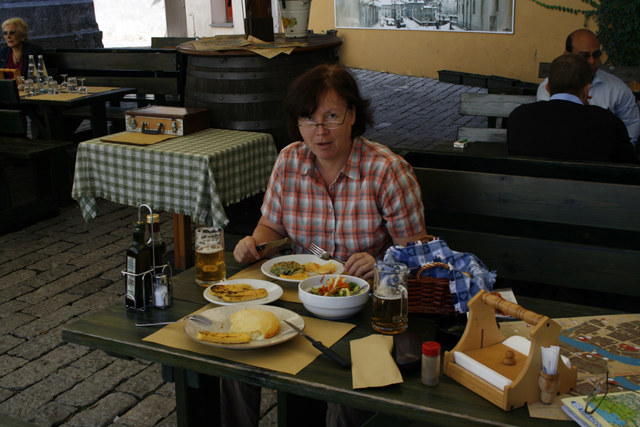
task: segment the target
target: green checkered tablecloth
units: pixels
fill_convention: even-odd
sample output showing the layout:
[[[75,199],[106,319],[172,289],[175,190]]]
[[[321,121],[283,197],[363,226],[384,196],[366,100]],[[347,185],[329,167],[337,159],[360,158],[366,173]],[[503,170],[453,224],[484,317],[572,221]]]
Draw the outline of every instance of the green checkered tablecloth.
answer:
[[[217,129],[209,129],[186,136],[171,139],[149,146],[138,146],[104,142],[99,139],[89,140],[78,145],[72,197],[79,202],[85,220],[89,221],[97,216],[96,197],[136,207],[145,203],[155,210],[191,216],[198,224],[223,226],[229,223],[223,207],[265,190],[277,155],[277,151],[272,136],[268,134]]]

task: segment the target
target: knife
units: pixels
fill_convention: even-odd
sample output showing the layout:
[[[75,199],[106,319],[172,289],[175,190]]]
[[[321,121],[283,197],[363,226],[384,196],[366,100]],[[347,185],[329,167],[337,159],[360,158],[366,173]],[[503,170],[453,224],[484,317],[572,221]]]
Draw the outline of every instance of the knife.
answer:
[[[345,368],[351,368],[351,363],[347,360],[334,351],[324,345],[320,342],[315,340],[296,326],[286,320],[283,321],[289,325],[289,326],[312,343],[314,347]]]
[[[289,241],[289,238],[284,238],[282,239],[265,243],[256,246],[257,251],[261,251],[265,249],[270,249],[272,248],[281,246],[285,244]]]

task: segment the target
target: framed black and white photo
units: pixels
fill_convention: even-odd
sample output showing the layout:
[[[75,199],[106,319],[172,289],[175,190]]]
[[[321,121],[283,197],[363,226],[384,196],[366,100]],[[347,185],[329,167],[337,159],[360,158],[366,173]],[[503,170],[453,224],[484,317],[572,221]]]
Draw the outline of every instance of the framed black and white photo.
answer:
[[[484,32],[513,34],[514,6],[515,0],[441,0],[437,1],[423,0],[335,0],[335,18],[336,28],[356,28],[431,31],[449,31]]]

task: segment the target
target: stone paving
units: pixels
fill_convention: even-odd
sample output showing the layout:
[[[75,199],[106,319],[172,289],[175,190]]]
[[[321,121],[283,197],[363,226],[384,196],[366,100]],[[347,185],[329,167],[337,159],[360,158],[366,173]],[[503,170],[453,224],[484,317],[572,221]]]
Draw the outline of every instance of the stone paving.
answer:
[[[101,427],[106,426],[167,427],[176,425],[173,384],[162,382],[159,365],[141,360],[127,361],[109,356],[98,350],[66,343],[61,340],[61,329],[92,312],[122,301],[123,288],[121,275],[124,248],[131,242],[131,223],[138,217],[136,208],[100,201],[100,216],[86,224],[77,205],[65,208],[60,216],[0,237],[0,425],[25,425],[21,421],[43,426]],[[365,136],[393,148],[428,149],[441,140],[455,138],[457,125],[482,126],[483,119],[458,116],[459,93],[487,91],[479,88],[441,83],[436,80],[353,69],[365,96],[372,100],[377,125]],[[261,427],[276,426],[276,393],[264,389]],[[170,252],[173,248],[171,213],[161,213],[162,234]],[[251,232],[252,224],[231,225],[229,230],[239,235]],[[232,248],[237,237],[229,232],[227,245]],[[255,211],[245,215],[254,225]]]

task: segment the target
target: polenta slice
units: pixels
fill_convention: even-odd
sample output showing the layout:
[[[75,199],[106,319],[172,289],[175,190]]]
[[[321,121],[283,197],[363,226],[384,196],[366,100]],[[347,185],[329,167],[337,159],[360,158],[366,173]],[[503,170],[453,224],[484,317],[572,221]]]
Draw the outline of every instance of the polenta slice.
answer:
[[[230,292],[235,292],[253,290],[253,286],[246,284],[234,284],[232,285],[214,285],[209,288],[210,293],[215,296],[220,297]]]
[[[250,342],[251,338],[249,334],[245,333],[219,333],[215,332],[199,331],[197,335],[197,340],[218,343],[246,343]]]

